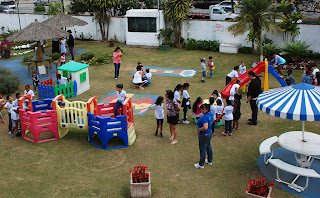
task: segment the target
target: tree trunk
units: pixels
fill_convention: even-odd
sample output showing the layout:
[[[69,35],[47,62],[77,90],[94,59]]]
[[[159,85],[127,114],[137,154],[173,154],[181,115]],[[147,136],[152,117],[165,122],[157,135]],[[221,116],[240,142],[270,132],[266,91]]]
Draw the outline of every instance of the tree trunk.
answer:
[[[107,34],[106,39],[109,40],[109,30],[110,24],[111,14],[111,10],[108,11],[107,25],[107,31],[106,36]]]
[[[180,41],[181,35],[181,24],[179,23],[174,23],[173,25],[175,26],[174,30],[175,40],[175,46],[178,48],[182,48],[182,45]]]
[[[253,55],[255,50],[254,49],[254,44],[255,40],[253,39],[251,40],[252,44],[252,53]]]
[[[263,60],[263,50],[262,41],[261,37],[259,41],[260,53],[260,62],[264,61]]]

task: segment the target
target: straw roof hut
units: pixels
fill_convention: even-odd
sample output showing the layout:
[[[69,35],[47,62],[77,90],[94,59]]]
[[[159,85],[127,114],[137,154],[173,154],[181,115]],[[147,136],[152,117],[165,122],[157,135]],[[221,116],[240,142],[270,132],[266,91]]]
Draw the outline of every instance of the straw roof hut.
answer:
[[[69,36],[68,32],[65,31],[61,29],[52,26],[46,25],[46,24],[42,22],[41,24],[36,18],[35,22],[32,23],[23,29],[11,35],[6,39],[9,41],[37,41],[37,43],[38,49],[42,49],[41,48],[40,40],[44,40],[55,39]],[[36,58],[38,59],[42,59],[42,52],[41,50],[37,50]],[[43,65],[43,62],[41,61],[39,66]]]
[[[60,13],[44,21],[43,23],[45,23],[48,25],[59,28],[62,28],[76,26],[84,26],[88,24],[87,22],[77,18],[71,16],[64,13]]]

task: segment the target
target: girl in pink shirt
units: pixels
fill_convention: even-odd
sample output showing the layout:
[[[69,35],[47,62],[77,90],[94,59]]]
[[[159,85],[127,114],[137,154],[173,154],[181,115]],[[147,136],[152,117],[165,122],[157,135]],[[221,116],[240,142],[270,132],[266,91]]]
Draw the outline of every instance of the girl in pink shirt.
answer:
[[[194,103],[193,105],[192,112],[193,115],[196,119],[197,121],[203,114],[201,110],[200,107],[202,105],[203,101],[202,97],[198,97]]]
[[[115,51],[114,49],[113,57],[114,57],[113,61],[115,68],[115,79],[118,79],[120,76],[119,75],[121,60],[122,54],[120,50],[120,47],[116,47]]]
[[[65,53],[62,53],[61,56],[61,65],[65,64]]]

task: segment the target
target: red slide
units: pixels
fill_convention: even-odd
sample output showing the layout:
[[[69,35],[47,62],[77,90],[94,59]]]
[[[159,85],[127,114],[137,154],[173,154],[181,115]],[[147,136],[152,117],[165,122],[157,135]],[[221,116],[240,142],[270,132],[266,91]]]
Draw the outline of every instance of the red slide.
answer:
[[[224,98],[229,98],[230,94],[230,91],[232,87],[236,82],[236,81],[238,78],[241,82],[240,87],[241,87],[251,80],[248,77],[248,72],[251,71],[252,71],[257,75],[265,71],[265,62],[260,62],[253,68],[247,71],[243,74],[239,76],[239,77],[235,79],[226,86],[221,93],[221,96]]]

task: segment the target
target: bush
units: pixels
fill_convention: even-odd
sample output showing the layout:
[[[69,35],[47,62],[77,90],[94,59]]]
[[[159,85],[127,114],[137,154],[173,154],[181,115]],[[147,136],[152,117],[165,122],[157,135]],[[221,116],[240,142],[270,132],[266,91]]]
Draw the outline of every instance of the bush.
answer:
[[[6,94],[13,93],[17,90],[20,83],[20,81],[18,77],[11,71],[4,68],[0,68],[0,93],[2,94]]]
[[[96,61],[99,63],[103,63],[105,58],[106,57],[101,56],[99,57],[98,57]]]
[[[60,53],[56,52],[52,54],[48,54],[47,56],[51,57],[53,61],[60,59],[61,56]]]
[[[203,40],[187,39],[187,44],[184,45],[184,47],[188,50],[198,50],[215,51],[219,51],[219,47],[220,43],[219,41],[211,41]]]
[[[26,54],[23,58],[23,59],[25,62],[30,61],[32,60],[30,59],[34,56],[31,54],[27,55]]]
[[[310,52],[311,51],[307,49],[311,46],[304,41],[300,41],[301,40],[297,41],[293,41],[286,43],[284,43],[284,46],[282,50],[284,55],[290,58],[294,61],[298,61],[302,58],[307,56]]]
[[[87,61],[93,58],[95,55],[93,52],[86,52],[82,54],[81,55],[81,60]]]
[[[45,12],[46,11],[45,6],[41,5],[36,6],[34,8],[34,12]]]
[[[307,58],[310,59],[320,59],[320,53],[316,52],[314,52],[310,50],[308,54],[307,53]]]
[[[279,54],[281,50],[280,49],[279,47],[274,44],[264,44],[263,47],[263,55],[266,56],[271,56],[273,55],[272,52],[276,52],[274,53]]]
[[[239,48],[239,53],[248,54],[252,54],[252,47],[246,47],[244,46]]]

